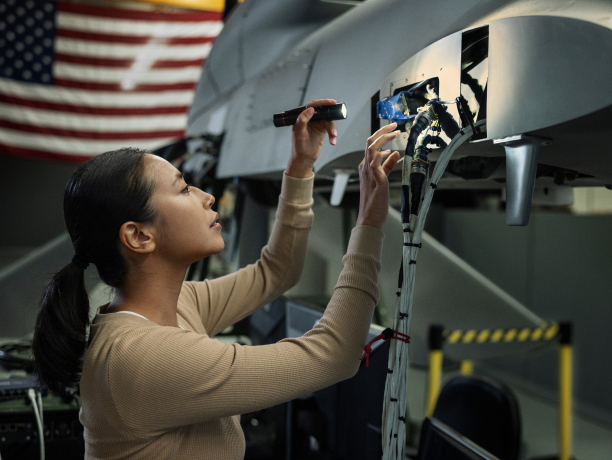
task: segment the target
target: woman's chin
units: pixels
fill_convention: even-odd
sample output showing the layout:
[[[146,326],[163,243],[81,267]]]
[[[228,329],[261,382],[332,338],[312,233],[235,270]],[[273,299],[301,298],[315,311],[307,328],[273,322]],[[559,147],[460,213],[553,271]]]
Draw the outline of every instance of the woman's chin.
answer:
[[[200,257],[193,262],[196,262],[207,257],[221,253],[224,249],[225,248],[225,244],[223,240],[221,238],[221,241],[217,244],[211,247],[207,247],[205,251],[198,255]]]

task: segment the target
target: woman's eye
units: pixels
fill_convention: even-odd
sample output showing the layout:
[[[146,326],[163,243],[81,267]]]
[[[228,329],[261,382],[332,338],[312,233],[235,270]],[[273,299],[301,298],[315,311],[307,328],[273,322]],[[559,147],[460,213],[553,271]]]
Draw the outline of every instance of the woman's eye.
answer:
[[[183,190],[182,192],[185,193],[189,193],[190,191],[189,187],[187,184],[186,186]]]

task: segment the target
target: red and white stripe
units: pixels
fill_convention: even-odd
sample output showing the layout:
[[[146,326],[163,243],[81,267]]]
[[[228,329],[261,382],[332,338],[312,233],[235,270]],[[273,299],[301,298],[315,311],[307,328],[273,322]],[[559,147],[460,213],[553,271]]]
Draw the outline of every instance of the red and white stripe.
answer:
[[[54,71],[54,86],[45,86],[0,78],[0,152],[33,157],[83,161],[105,151],[127,146],[154,149],[183,137],[187,121],[187,115],[204,62],[210,52],[213,42],[223,26],[221,13],[194,12],[158,12],[151,10],[101,7],[82,4],[58,2]]]

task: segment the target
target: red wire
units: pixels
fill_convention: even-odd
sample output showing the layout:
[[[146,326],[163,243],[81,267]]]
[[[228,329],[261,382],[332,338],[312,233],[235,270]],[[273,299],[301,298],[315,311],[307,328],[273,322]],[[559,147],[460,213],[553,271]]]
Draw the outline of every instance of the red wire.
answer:
[[[369,355],[373,352],[371,347],[373,343],[379,340],[383,340],[386,341],[392,339],[399,340],[406,343],[410,343],[410,336],[391,329],[387,327],[382,333],[375,337],[369,342],[364,346],[364,352],[360,360],[366,359],[366,367],[369,367]],[[393,336],[394,333],[400,336],[400,337]]]

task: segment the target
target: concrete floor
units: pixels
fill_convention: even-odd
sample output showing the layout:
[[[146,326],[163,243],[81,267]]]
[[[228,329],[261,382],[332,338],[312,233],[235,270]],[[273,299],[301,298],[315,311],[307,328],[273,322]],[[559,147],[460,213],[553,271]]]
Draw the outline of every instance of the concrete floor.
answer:
[[[555,404],[509,385],[516,394],[521,411],[523,448],[522,459],[530,459],[535,457],[552,455],[558,452],[557,443],[557,408]],[[574,412],[573,425],[573,455],[576,460],[612,460],[612,426],[606,426]],[[411,368],[409,375],[408,405],[410,417],[414,423],[422,423],[425,407],[424,402],[426,390],[426,378],[427,374],[425,370]],[[443,384],[456,374],[449,373],[444,375]]]

